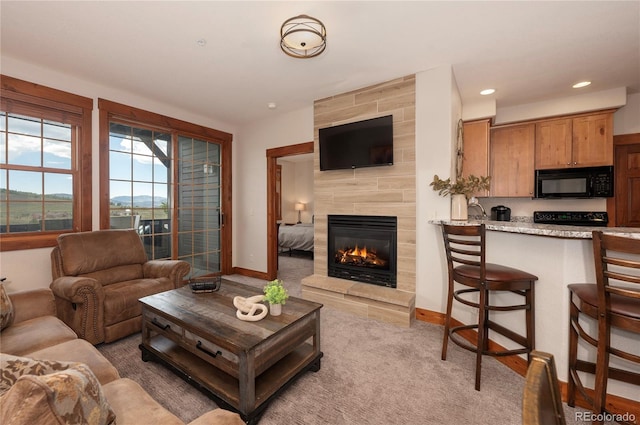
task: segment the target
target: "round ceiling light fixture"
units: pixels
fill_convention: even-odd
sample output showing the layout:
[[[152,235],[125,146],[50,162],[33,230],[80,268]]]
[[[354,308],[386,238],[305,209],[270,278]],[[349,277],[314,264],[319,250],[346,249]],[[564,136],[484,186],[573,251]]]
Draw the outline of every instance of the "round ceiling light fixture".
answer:
[[[580,88],[585,87],[591,84],[591,82],[589,81],[582,81],[577,83],[572,86],[574,88]]]
[[[489,88],[491,89],[485,89],[480,92],[481,95],[489,95],[495,93],[495,91],[497,90]]]
[[[326,49],[326,28],[322,22],[314,18],[307,15],[300,15],[287,20],[282,24],[280,32],[281,38],[280,48],[288,55],[297,58],[311,58],[319,55]]]

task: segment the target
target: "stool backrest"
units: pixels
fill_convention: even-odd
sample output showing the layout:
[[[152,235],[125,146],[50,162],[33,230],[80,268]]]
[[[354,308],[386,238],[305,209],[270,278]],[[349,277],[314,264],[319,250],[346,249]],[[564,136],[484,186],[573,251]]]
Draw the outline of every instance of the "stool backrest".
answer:
[[[640,299],[640,239],[636,239],[606,234],[601,231],[593,231],[593,245],[596,277],[599,294],[598,298],[599,302],[598,308],[602,311],[610,311],[610,298],[612,294],[636,300]]]
[[[566,425],[566,420],[564,414],[554,358],[551,354],[533,350],[530,356],[531,360],[527,371],[522,404],[522,425]]]
[[[472,266],[476,266],[481,269],[480,278],[481,282],[485,280],[485,225],[452,225],[442,224],[442,229],[447,262],[450,275],[454,267],[461,264]]]

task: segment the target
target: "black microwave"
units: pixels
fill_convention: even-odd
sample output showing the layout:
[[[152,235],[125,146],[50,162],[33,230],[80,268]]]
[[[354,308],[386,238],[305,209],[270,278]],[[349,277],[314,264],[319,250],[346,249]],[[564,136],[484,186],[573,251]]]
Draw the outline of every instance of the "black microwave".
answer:
[[[535,170],[535,198],[587,198],[610,197],[614,196],[614,181],[613,166],[570,168],[562,169],[540,170]]]

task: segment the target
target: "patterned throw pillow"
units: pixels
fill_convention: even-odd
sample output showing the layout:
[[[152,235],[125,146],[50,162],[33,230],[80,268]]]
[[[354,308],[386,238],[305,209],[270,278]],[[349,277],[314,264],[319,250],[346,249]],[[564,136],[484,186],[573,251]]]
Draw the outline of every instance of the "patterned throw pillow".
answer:
[[[65,370],[75,365],[77,363],[69,362],[63,362],[47,360],[38,360],[26,357],[21,357],[3,353],[0,353],[0,365],[2,373],[0,375],[0,396],[10,389],[21,376],[26,375],[43,375]]]
[[[13,307],[12,303],[5,290],[3,283],[0,283],[0,331],[4,329],[10,325],[13,321],[14,315]]]
[[[15,383],[0,399],[0,423],[8,425],[23,425],[51,423],[102,425],[115,424],[115,415],[103,394],[98,380],[88,367],[81,363],[76,363],[65,370],[43,375],[22,375]]]

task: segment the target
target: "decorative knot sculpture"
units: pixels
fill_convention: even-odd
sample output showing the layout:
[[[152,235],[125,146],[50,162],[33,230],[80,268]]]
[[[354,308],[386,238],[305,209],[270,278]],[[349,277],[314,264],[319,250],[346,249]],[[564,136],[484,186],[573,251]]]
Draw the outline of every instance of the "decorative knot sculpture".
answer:
[[[237,309],[236,315],[238,319],[245,321],[257,321],[262,319],[268,314],[268,310],[266,305],[258,303],[264,299],[263,295],[257,295],[247,298],[238,296],[234,297],[233,302],[234,305]]]

